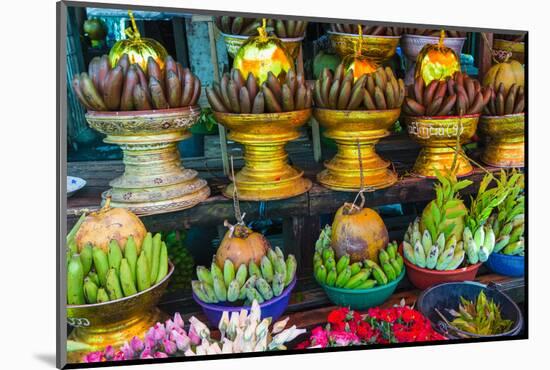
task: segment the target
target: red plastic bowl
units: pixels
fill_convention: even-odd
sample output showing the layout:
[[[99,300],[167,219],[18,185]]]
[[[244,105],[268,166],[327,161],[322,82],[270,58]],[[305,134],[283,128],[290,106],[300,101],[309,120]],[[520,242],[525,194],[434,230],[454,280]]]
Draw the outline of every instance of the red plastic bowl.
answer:
[[[473,281],[475,278],[481,264],[481,263],[454,270],[446,271],[441,271],[422,268],[413,264],[403,256],[403,259],[405,264],[408,278],[414,286],[422,290],[434,285],[441,283],[452,282]],[[401,244],[398,252],[403,255],[402,244]]]

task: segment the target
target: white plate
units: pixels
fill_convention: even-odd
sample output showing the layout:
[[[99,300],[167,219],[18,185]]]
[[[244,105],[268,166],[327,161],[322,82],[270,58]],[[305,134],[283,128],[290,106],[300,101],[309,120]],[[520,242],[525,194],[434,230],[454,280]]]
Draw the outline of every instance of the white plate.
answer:
[[[71,196],[76,192],[81,189],[86,185],[86,181],[84,179],[76,177],[71,176],[67,176],[67,197]]]

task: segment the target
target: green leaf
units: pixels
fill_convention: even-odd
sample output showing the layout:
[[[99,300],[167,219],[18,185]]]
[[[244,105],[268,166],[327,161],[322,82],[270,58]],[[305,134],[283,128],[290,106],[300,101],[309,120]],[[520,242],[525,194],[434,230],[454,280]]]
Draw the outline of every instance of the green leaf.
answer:
[[[473,184],[473,181],[469,180],[463,180],[458,182],[454,185],[453,190],[455,193]]]

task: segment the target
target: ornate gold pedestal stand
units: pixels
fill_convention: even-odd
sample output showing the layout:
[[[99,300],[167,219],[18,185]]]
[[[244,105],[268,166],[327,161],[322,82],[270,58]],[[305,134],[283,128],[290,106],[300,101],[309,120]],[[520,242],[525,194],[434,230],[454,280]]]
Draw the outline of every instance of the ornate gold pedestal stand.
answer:
[[[314,115],[320,125],[326,129],[324,135],[335,140],[338,147],[338,151],[335,157],[325,163],[326,169],[317,175],[318,182],[328,188],[340,191],[359,191],[361,184],[361,178],[358,160],[358,142],[360,147],[363,170],[363,185],[378,189],[388,187],[394,184],[397,180],[397,175],[389,168],[391,163],[381,158],[375,151],[375,145],[380,139],[389,135],[388,129],[399,117],[400,109],[377,111],[347,111],[315,108]]]
[[[91,127],[107,135],[105,142],[119,145],[123,151],[125,168],[124,174],[109,183],[113,187],[102,195],[104,199],[108,196],[112,197],[111,206],[116,207],[125,207],[137,214],[148,214],[172,211],[191,207],[207,198],[210,192],[205,180],[198,178],[195,170],[182,168],[177,143],[191,136],[188,130],[198,119],[200,112],[198,106],[163,110],[118,112],[87,112],[86,118]]]
[[[116,348],[129,341],[135,336],[142,338],[148,328],[160,321],[164,321],[164,315],[156,306],[164,292],[175,267],[171,262],[168,274],[160,283],[135,295],[128,297],[104,303],[90,304],[75,306],[67,306],[67,323],[74,328],[68,338],[74,348],[67,351],[67,362],[72,363],[82,362],[84,356],[90,352],[104,350],[109,344]]]
[[[458,134],[460,137],[460,145],[468,143],[475,134],[479,118],[478,115],[431,117],[406,117],[405,121],[407,125],[409,136],[421,146],[422,148],[418,156],[413,169],[413,174],[425,177],[436,177],[436,169],[443,173],[451,169],[455,155],[456,139]],[[457,158],[457,166],[456,175],[457,177],[469,175],[474,169],[460,146]]]
[[[235,175],[240,199],[258,201],[284,199],[299,195],[308,191],[312,186],[311,181],[303,177],[303,171],[289,165],[285,148],[286,143],[299,137],[298,128],[305,124],[311,115],[311,109],[273,114],[234,114],[214,112],[215,119],[230,131],[228,137],[233,140],[244,145],[244,156],[245,166]],[[229,184],[222,193],[227,197],[233,197],[233,185]]]
[[[489,137],[487,146],[481,157],[482,161],[490,166],[509,168],[524,166],[525,138],[525,117],[524,113],[501,116],[481,116],[479,126],[481,132]]]

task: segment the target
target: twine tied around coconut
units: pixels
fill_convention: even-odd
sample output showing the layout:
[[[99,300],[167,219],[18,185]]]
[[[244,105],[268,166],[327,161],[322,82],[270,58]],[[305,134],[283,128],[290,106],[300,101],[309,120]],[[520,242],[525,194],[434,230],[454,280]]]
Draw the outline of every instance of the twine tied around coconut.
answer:
[[[241,213],[239,200],[238,193],[237,182],[235,178],[233,156],[230,157],[231,171],[231,180],[233,183],[233,192],[232,196],[236,222],[234,225],[229,223],[228,220],[224,220],[224,226],[229,228],[229,237],[236,236],[242,238],[246,237],[250,232],[250,231],[246,226],[244,222],[244,218],[246,215],[246,213]]]

